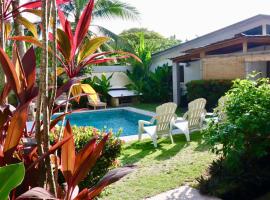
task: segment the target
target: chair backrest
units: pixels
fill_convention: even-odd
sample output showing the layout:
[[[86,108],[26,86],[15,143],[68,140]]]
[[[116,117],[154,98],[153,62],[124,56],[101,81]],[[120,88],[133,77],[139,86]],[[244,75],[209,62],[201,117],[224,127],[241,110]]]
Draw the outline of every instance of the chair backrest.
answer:
[[[99,103],[100,101],[99,95],[97,93],[93,94],[87,95],[88,101],[91,102],[95,103]]]
[[[215,114],[216,112],[218,116],[218,119],[220,122],[225,121],[227,117],[226,114],[225,110],[226,102],[228,101],[228,97],[226,96],[222,96],[218,101],[218,105],[214,110]]]
[[[170,102],[169,103],[165,103],[161,105],[156,108],[156,117],[155,115],[156,123],[156,129],[157,135],[167,134],[170,129],[170,124],[173,118],[176,116],[175,113],[177,106],[177,104]]]
[[[188,112],[187,117],[189,128],[190,129],[200,129],[202,125],[202,122],[204,115],[205,117],[206,111],[205,109],[206,101],[204,98],[200,98],[192,101],[188,104]]]

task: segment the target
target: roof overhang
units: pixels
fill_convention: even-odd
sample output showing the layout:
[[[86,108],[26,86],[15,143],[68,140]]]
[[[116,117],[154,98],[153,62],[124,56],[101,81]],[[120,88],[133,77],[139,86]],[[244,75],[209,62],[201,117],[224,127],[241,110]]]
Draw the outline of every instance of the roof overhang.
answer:
[[[270,36],[268,35],[251,36],[242,34],[239,34],[232,38],[221,41],[214,43],[201,47],[190,49],[184,52],[186,54],[172,58],[170,59],[174,62],[184,62],[182,63],[198,60],[202,58],[207,55],[227,54],[230,53],[238,51],[236,50],[241,50],[243,46],[244,43],[248,46],[246,47],[253,46],[257,46],[270,45]]]

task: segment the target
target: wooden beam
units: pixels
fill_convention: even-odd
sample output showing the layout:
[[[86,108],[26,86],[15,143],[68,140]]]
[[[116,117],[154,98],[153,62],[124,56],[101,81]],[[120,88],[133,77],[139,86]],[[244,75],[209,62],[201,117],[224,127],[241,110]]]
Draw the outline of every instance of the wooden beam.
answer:
[[[248,49],[248,44],[246,40],[244,40],[242,44],[242,47],[243,53],[247,53]]]

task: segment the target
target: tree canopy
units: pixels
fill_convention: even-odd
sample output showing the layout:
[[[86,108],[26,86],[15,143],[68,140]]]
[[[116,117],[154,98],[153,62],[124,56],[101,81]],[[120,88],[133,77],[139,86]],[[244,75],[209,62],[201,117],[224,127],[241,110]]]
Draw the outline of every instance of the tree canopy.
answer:
[[[181,41],[176,39],[175,36],[170,36],[172,37],[167,38],[158,33],[154,31],[149,30],[146,28],[132,28],[127,30],[126,30],[121,33],[120,32],[120,37],[128,42],[133,48],[137,48],[140,42],[140,34],[142,33],[144,34],[145,42],[145,46],[152,52],[158,52],[181,43]]]

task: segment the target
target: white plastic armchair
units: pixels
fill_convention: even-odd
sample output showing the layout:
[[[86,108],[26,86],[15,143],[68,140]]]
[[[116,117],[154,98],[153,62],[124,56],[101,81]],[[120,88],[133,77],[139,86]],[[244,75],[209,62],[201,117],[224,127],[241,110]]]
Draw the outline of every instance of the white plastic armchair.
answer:
[[[173,144],[172,131],[172,124],[173,122],[176,118],[177,117],[175,113],[177,106],[175,103],[166,103],[161,105],[156,108],[156,114],[150,121],[140,120],[138,122],[138,127],[139,131],[138,138],[140,141],[143,133],[147,133],[151,138],[155,147],[157,147],[157,141],[158,137],[163,137],[161,136],[169,135],[172,142]],[[149,125],[150,126],[145,126],[145,125]]]
[[[217,120],[218,122],[222,122],[226,121],[227,117],[225,110],[226,104],[227,100],[228,102],[228,97],[226,96],[222,96],[218,101],[218,105],[214,110],[214,112],[217,116]]]
[[[207,113],[205,108],[206,102],[207,101],[203,98],[200,98],[193,101],[188,104],[188,111],[184,114],[182,118],[178,118],[173,122],[172,126],[177,128],[177,129],[179,133],[184,133],[187,141],[190,141],[190,132],[196,131],[197,130],[201,130],[203,126],[203,122],[206,114]]]

